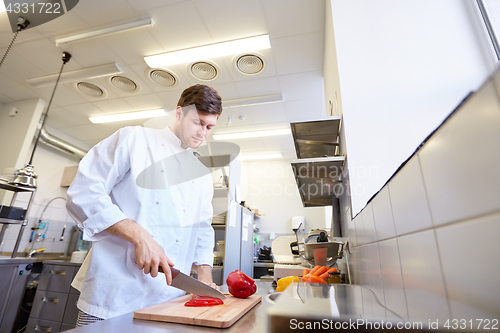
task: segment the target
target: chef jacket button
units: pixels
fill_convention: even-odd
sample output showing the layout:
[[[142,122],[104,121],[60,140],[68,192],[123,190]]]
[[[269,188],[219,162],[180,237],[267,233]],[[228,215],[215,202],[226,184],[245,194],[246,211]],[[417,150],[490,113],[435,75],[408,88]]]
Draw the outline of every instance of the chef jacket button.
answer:
[[[161,172],[164,172],[164,169],[161,169]]]
[[[176,239],[177,244],[179,241],[179,239]]]
[[[159,201],[156,201],[156,204],[159,204]]]

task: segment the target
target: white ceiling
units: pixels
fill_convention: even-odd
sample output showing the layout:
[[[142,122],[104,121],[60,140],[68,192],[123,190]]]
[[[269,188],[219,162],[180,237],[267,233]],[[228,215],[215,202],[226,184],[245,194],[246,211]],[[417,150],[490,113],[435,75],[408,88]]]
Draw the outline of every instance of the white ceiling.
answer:
[[[223,99],[231,99],[282,93],[285,102],[243,108],[225,109],[212,134],[258,129],[287,127],[289,122],[318,118],[325,115],[322,67],[323,57],[325,0],[202,0],[81,0],[75,8],[65,15],[37,27],[21,32],[0,71],[0,103],[6,103],[38,97],[49,100],[53,87],[34,88],[26,83],[26,79],[49,74],[57,74],[61,66],[62,51],[70,52],[73,56],[63,71],[68,71],[115,62],[125,69],[125,76],[134,80],[142,87],[138,93],[130,94],[116,90],[106,78],[87,80],[104,88],[108,94],[105,98],[97,99],[82,95],[71,83],[59,85],[49,114],[48,125],[89,145],[93,145],[123,126],[144,124],[144,120],[107,124],[93,124],[88,120],[89,116],[162,107],[171,110],[175,108],[178,97],[183,89],[195,83],[206,83],[216,88]],[[265,72],[253,76],[243,75],[232,66],[233,56],[211,59],[220,69],[220,75],[216,80],[208,82],[198,81],[188,74],[185,64],[167,67],[179,77],[179,86],[170,89],[161,87],[150,81],[146,74],[148,68],[143,56],[261,34],[270,34],[271,49],[259,52],[267,62]],[[56,46],[54,40],[65,36],[149,17],[154,18],[155,26],[116,34],[110,36]],[[245,153],[270,152],[283,152],[285,158],[295,158],[292,135],[284,137],[234,140]],[[6,13],[0,15],[0,45],[4,50],[13,37]],[[231,117],[231,125],[226,127],[227,117]]]

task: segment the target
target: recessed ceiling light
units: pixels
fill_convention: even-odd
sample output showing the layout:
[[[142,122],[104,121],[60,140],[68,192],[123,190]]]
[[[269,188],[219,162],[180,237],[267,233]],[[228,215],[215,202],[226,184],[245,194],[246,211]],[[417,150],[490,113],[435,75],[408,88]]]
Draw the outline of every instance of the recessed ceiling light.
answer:
[[[58,84],[61,84],[78,81],[107,76],[124,73],[124,70],[116,63],[112,63],[105,65],[92,67],[76,70],[68,72],[62,73]],[[45,76],[28,79],[25,81],[34,87],[40,87],[54,84],[59,74],[54,74]]]
[[[254,97],[242,98],[227,100],[222,100],[222,105],[224,109],[231,108],[250,106],[256,105],[276,103],[283,102],[283,98],[282,94],[273,94],[271,95],[256,96]]]
[[[288,128],[284,129],[266,130],[258,131],[240,132],[236,133],[218,134],[214,134],[213,137],[214,140],[241,139],[246,138],[263,137],[270,136],[284,135],[291,134],[291,130]]]
[[[113,34],[127,31],[140,28],[147,27],[152,27],[154,24],[154,20],[150,18],[140,20],[107,27],[100,29],[71,36],[55,39],[56,46],[62,44],[84,40],[99,37],[107,36]]]
[[[238,155],[237,159],[240,160],[254,160],[271,159],[275,159],[282,158],[282,154],[280,153],[276,153],[272,154],[266,154],[246,155]]]
[[[260,35],[262,36],[257,36],[245,38],[196,47],[159,54],[145,57],[144,60],[150,67],[163,67],[172,65],[209,59],[219,57],[267,49],[271,47],[269,37],[268,35]]]
[[[158,117],[167,115],[164,109],[156,109],[154,110],[150,110],[122,113],[100,116],[89,117],[89,120],[93,123],[103,123],[114,122],[139,119],[150,118]]]

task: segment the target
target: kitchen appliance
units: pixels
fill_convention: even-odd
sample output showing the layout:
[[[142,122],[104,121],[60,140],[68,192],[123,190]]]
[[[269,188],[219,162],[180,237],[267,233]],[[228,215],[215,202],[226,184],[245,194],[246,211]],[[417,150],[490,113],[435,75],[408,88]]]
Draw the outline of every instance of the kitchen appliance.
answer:
[[[259,248],[258,253],[258,261],[261,262],[272,262],[272,257],[271,248],[265,246],[261,248]]]
[[[191,277],[181,272],[177,268],[170,267],[172,275],[172,282],[171,286],[185,291],[192,294],[202,296],[208,296],[218,298],[223,300],[226,298],[223,293],[198,280]],[[162,266],[159,266],[159,272],[163,272]]]
[[[296,232],[296,242],[291,242],[290,247],[297,246],[298,249],[296,253],[299,255],[302,260],[313,266],[318,265],[322,266],[326,265],[331,266],[335,264],[337,260],[343,258],[344,254],[344,249],[347,244],[347,239],[340,240],[340,237],[334,238],[329,236],[325,230],[319,229],[312,230],[307,234],[305,234],[304,230],[299,227]]]
[[[192,325],[222,328],[226,328],[232,325],[261,301],[262,296],[253,294],[247,298],[237,298],[228,294],[223,305],[208,307],[187,307],[183,305],[192,298],[190,295],[181,297],[162,303],[151,306],[134,312],[134,318],[138,319],[187,324]]]
[[[15,323],[15,320],[21,305],[25,290],[27,281],[31,270],[37,259],[21,258],[0,258],[0,333],[10,333],[12,330]]]
[[[304,268],[309,268],[309,266],[305,266],[303,262],[298,254],[293,254],[291,250],[290,244],[296,240],[296,236],[292,235],[287,236],[283,236],[277,237],[272,243],[271,250],[275,261],[274,268],[274,280],[276,281],[280,278],[293,275],[296,276],[301,276]]]

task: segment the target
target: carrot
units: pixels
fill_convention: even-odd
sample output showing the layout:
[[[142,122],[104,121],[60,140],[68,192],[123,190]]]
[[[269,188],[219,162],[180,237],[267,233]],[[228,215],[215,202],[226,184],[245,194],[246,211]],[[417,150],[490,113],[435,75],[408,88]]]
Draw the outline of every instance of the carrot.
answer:
[[[329,272],[324,272],[326,273],[321,274],[319,277],[324,279],[329,277]]]
[[[331,267],[328,271],[328,273],[331,272],[337,272],[337,269],[335,267]]]
[[[328,266],[323,266],[321,267],[313,273],[315,274],[313,275],[319,276],[324,273],[327,272],[328,268]]]
[[[316,271],[322,267],[318,265],[317,265],[308,273],[311,274],[315,274]]]
[[[309,272],[309,270],[307,269],[303,269],[302,276],[306,276]]]

